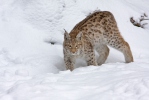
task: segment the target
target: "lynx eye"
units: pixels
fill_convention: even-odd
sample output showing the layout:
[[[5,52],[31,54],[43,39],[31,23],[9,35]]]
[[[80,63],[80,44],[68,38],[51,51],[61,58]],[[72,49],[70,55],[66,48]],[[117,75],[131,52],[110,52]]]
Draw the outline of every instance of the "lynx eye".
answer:
[[[71,48],[71,45],[68,47]]]

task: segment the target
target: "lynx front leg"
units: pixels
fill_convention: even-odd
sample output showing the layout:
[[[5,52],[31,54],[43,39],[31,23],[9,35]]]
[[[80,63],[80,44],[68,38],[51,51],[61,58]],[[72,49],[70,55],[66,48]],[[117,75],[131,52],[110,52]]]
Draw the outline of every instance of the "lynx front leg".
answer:
[[[89,52],[88,52],[85,57],[88,67],[90,65],[98,66],[97,65],[95,58],[95,54],[93,50]]]
[[[75,60],[72,58],[64,56],[64,59],[67,71],[68,70],[73,71],[74,68]]]

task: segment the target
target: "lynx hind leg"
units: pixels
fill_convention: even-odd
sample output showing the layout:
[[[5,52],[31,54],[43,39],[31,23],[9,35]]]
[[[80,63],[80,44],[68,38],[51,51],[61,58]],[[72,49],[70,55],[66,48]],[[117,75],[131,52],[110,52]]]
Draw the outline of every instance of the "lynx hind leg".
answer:
[[[133,58],[131,50],[129,44],[126,42],[125,42],[121,49],[122,49],[123,55],[124,53],[126,63],[128,63],[133,62]]]
[[[114,39],[112,39],[109,43],[108,41],[108,45],[109,45],[114,48],[118,50],[123,53],[123,54],[125,58],[125,62],[128,63],[133,62],[133,58],[131,50],[129,45],[121,36],[120,38]]]
[[[101,46],[100,44],[100,46],[96,48],[96,50],[99,54],[99,58],[97,60],[98,65],[103,65],[101,64],[105,63],[106,60],[109,54],[109,49],[107,45],[102,44]]]

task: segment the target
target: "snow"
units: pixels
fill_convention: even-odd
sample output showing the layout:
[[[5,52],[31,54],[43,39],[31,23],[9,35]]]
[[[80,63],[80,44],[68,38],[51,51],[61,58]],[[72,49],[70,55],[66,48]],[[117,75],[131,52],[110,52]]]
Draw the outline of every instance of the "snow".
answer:
[[[145,0],[113,0],[109,1],[103,0],[85,0],[87,1],[79,0],[0,0],[0,100],[148,100],[149,96],[149,44],[149,24],[144,28],[134,27],[130,21],[130,17],[134,17],[137,21],[144,12],[149,16],[149,1]],[[134,58],[134,62],[125,64],[123,55],[119,52],[112,48],[110,48],[110,54],[105,64],[98,66],[86,66],[86,63],[82,60],[77,60],[76,68],[72,72],[65,69],[65,65],[63,59],[63,46],[62,48],[64,28],[65,29],[70,32],[73,27],[90,13],[96,10],[108,11],[113,12],[121,33],[125,39],[130,45]],[[144,23],[149,23],[149,20],[145,20]],[[50,44],[50,42],[54,42],[55,44]]]

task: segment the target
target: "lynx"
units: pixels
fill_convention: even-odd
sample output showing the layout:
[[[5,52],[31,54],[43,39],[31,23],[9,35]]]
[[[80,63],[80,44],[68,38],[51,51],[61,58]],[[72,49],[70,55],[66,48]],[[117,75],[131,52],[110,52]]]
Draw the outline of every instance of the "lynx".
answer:
[[[98,11],[96,12],[95,12],[86,17],[85,19],[80,22],[71,30],[70,35],[65,29],[64,37],[63,48],[64,56],[64,60],[66,65],[66,69],[71,70],[71,72],[74,68],[74,65],[77,58],[84,58],[87,63],[87,65],[92,65],[96,66],[105,63],[106,60],[109,54],[109,50],[108,46],[110,46],[122,52],[125,58],[125,62],[128,63],[133,62],[133,58],[131,50],[129,45],[124,39],[120,33],[119,29],[118,28],[117,23],[112,13],[107,11]],[[99,54],[99,56],[97,60],[95,58],[95,49]]]

